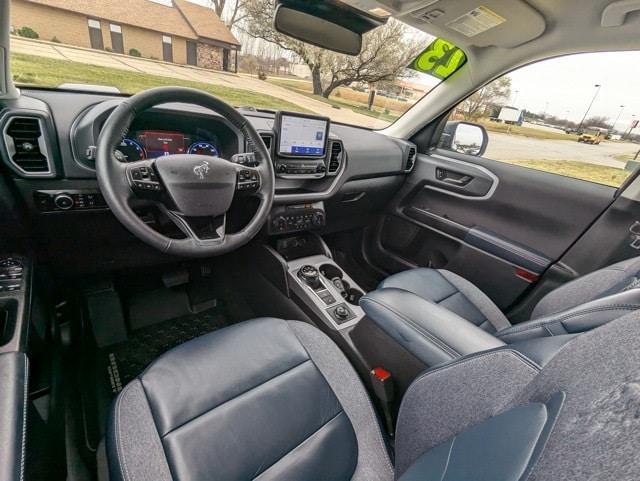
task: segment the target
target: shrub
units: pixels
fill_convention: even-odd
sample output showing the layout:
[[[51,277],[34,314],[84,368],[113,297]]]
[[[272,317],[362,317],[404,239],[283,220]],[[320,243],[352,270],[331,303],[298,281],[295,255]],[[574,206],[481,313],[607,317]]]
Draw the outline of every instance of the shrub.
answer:
[[[258,73],[258,78],[263,81],[267,79],[267,75],[265,71],[261,70]]]
[[[113,52],[113,49],[112,48],[107,46],[107,47],[104,48],[105,51],[109,52]]]
[[[18,28],[17,34],[22,37],[35,39],[39,38],[39,34],[34,30],[28,26],[24,26],[19,29]]]
[[[55,35],[51,40],[51,42],[57,43],[61,43],[61,42]]]
[[[342,96],[339,90],[336,90],[335,95],[334,93],[334,97],[340,98]]]
[[[140,51],[134,48],[131,48],[129,51],[129,55],[131,56],[138,57],[142,57],[142,55]]]

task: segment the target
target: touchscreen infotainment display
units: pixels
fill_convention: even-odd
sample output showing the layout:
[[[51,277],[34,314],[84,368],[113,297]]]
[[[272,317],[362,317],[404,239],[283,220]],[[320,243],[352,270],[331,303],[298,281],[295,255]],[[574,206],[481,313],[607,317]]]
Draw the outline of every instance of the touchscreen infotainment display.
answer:
[[[282,114],[280,118],[279,147],[279,153],[285,155],[308,156],[324,156],[328,126],[328,120],[314,118]]]

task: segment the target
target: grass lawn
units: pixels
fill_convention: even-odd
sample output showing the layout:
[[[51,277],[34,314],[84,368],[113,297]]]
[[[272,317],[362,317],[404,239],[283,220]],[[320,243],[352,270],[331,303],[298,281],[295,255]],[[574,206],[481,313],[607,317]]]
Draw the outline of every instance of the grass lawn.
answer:
[[[487,131],[505,133],[509,133],[513,135],[519,135],[533,138],[542,139],[560,140],[577,141],[577,135],[558,132],[553,132],[534,128],[515,125],[510,125],[503,123],[493,122],[486,119],[481,119],[476,122],[485,127]]]
[[[215,85],[196,81],[190,81],[106,67],[90,65],[84,63],[24,54],[11,54],[11,65],[14,81],[18,84],[48,87],[56,87],[64,83],[77,83],[114,86],[122,92],[133,94],[153,87],[164,86],[179,86],[190,87],[206,91],[218,97],[234,106],[252,106],[260,108],[279,109],[309,112],[310,111],[290,102],[271,96],[247,90]]]
[[[614,159],[621,161],[640,160],[640,156],[639,154],[638,159],[635,159],[636,154],[619,154],[614,156]]]
[[[616,187],[619,187],[625,179],[629,176],[631,172],[620,169],[577,161],[567,160],[505,160],[504,162],[543,171],[575,178]]]
[[[393,123],[400,115],[392,112],[385,113],[384,109],[379,107],[374,106],[373,110],[368,110],[365,103],[338,98],[334,93],[330,99],[317,95],[313,95],[311,87],[311,83],[306,81],[301,81],[278,79],[267,79],[268,82],[295,91],[295,92],[336,107],[349,109],[357,113],[365,115]]]

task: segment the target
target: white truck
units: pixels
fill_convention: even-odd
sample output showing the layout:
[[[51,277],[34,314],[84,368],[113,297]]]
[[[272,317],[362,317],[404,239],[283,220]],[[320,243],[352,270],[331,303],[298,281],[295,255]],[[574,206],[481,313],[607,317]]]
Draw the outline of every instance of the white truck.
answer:
[[[521,110],[514,107],[505,106],[500,109],[497,119],[499,122],[503,122],[509,124],[516,124],[520,125],[522,122],[522,115]]]

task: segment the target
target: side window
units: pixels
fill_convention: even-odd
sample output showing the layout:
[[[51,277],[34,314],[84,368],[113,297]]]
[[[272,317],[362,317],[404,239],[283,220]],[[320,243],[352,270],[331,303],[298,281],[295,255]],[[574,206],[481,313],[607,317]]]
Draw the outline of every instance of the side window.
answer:
[[[439,144],[442,148],[556,174],[617,187],[640,165],[640,97],[634,84],[640,59],[640,52],[609,52],[575,55],[546,60],[522,68],[495,80],[457,105],[448,120]]]

